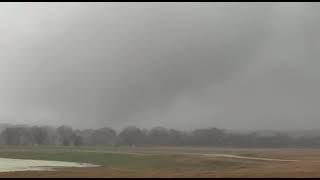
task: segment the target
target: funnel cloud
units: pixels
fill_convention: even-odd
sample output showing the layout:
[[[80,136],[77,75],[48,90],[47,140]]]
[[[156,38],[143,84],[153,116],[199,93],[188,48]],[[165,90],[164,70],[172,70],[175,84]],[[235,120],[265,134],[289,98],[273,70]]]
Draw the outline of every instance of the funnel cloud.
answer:
[[[1,36],[0,49],[0,123],[11,123],[59,125],[64,124],[79,128],[93,128],[105,126],[117,128],[133,125],[141,127],[162,126],[181,129],[191,129],[211,126],[232,129],[309,129],[320,125],[320,96],[319,49],[320,41],[320,8],[319,3],[77,3],[3,3],[0,7],[0,32]]]

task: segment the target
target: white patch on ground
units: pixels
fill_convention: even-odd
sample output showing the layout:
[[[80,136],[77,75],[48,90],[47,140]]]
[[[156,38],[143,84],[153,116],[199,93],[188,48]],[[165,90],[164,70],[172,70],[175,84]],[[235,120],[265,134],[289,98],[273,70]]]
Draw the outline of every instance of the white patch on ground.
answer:
[[[64,167],[96,167],[99,165],[96,165],[85,163],[65,162],[61,161],[54,161],[38,160],[18,159],[4,158],[0,158],[0,172],[22,171],[51,171],[55,169],[53,168]]]
[[[242,159],[255,160],[271,161],[285,161],[290,162],[299,161],[297,160],[280,159],[266,158],[252,157],[240,156],[236,155],[224,154],[202,154],[200,155],[211,157],[219,157],[234,158]]]

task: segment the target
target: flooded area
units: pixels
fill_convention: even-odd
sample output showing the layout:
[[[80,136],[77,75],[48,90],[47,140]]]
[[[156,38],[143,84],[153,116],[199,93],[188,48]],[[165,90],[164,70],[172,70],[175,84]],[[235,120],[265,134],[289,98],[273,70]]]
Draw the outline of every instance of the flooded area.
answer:
[[[98,165],[96,165],[85,163],[66,162],[62,161],[56,161],[36,160],[20,159],[0,158],[0,172],[24,171],[51,171],[55,169],[55,168],[64,167],[98,167]]]

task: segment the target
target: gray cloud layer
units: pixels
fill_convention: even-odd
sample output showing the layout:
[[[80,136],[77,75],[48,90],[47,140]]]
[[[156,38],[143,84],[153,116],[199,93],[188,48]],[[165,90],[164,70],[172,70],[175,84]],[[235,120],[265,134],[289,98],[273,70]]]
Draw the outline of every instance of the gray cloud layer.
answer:
[[[66,124],[81,128],[106,126],[121,127],[128,125],[135,125],[147,127],[160,125],[177,128],[191,128],[213,126],[229,128],[311,128],[320,124],[318,108],[320,104],[318,93],[320,89],[318,72],[320,13],[319,4],[286,3],[133,3],[7,3],[0,6],[1,57],[0,94],[0,116],[3,122],[58,124]]]

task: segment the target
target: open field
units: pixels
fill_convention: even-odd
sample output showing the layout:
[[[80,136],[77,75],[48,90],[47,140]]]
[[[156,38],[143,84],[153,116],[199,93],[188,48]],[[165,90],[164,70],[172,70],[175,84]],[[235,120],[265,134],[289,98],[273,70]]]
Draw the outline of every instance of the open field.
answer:
[[[96,164],[102,167],[74,168],[59,168],[54,171],[38,171],[4,172],[0,173],[0,177],[320,177],[320,150],[316,149],[251,149],[229,148],[212,148],[180,147],[137,147],[133,148],[125,147],[52,147],[48,146],[38,147],[14,147],[4,146],[0,148],[0,158],[30,159],[39,160],[65,161]]]

